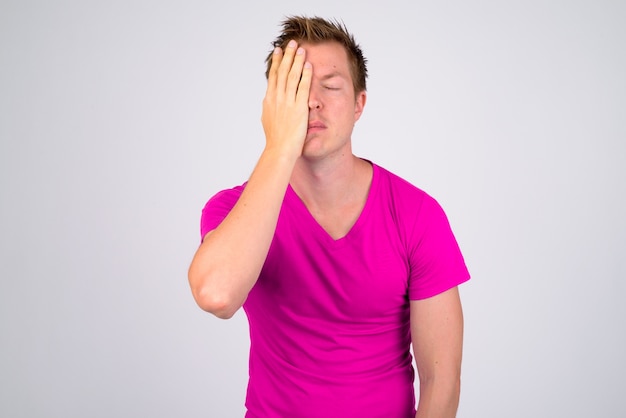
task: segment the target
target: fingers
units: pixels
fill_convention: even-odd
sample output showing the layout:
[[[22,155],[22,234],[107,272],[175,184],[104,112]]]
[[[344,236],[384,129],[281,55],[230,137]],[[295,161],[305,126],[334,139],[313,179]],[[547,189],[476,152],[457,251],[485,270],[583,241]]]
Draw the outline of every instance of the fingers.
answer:
[[[310,63],[305,62],[306,54],[304,48],[298,46],[297,41],[291,40],[284,51],[279,47],[274,50],[268,76],[268,85],[266,95],[263,101],[262,123],[266,136],[267,147],[278,147],[289,152],[301,153],[303,142],[306,136],[309,110],[308,101],[313,69]]]
[[[281,63],[283,53],[281,47],[275,47],[273,54],[271,66],[269,71],[267,91],[268,95],[275,93],[278,69]]]
[[[303,66],[301,78],[299,82],[298,88],[296,96],[296,103],[301,104],[308,107],[309,95],[312,77],[312,72],[313,72],[311,63],[305,62]]]
[[[288,98],[295,98],[301,78],[303,70],[305,56],[305,52],[302,47],[298,47],[295,52],[292,65],[287,77],[285,90]]]
[[[292,66],[297,45],[296,41],[290,40],[288,44],[284,51],[283,56],[278,69],[277,76],[276,86],[277,92],[280,95],[284,93],[286,88],[287,83],[287,79],[289,75],[292,70]]]
[[[268,76],[267,96],[271,97],[275,97],[280,100],[287,98],[295,99],[298,92],[300,92],[301,79],[305,71],[305,50],[297,45],[296,40],[291,40],[283,52],[279,46],[274,49],[272,60]],[[305,82],[310,84],[310,65],[309,68],[309,76]]]

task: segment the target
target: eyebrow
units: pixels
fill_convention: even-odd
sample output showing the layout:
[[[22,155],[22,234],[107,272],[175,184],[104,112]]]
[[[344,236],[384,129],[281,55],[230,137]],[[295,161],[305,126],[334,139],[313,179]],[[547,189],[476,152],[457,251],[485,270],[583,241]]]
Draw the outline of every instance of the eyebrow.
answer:
[[[325,81],[332,78],[338,77],[344,79],[346,78],[339,72],[336,71],[329,73],[320,77],[321,81]]]

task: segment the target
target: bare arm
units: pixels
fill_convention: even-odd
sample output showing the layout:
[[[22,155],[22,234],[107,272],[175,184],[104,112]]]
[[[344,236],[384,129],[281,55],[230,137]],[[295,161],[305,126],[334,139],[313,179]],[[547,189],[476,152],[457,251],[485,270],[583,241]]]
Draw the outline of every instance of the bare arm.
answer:
[[[411,330],[413,346],[420,382],[420,395],[416,418],[452,418],[456,416],[460,393],[460,377],[462,353],[463,329],[463,315],[458,290],[455,286],[446,292],[424,300],[410,301],[411,319]]]
[[[243,304],[257,279],[268,252],[275,230],[280,209],[296,160],[301,154],[308,123],[308,100],[312,70],[310,64],[305,64],[304,50],[291,43],[283,53],[280,49],[275,50],[269,74],[267,91],[263,103],[262,121],[266,137],[266,146],[239,199],[229,214],[219,226],[205,236],[190,265],[188,276],[193,296],[201,308],[221,318],[230,318]]]

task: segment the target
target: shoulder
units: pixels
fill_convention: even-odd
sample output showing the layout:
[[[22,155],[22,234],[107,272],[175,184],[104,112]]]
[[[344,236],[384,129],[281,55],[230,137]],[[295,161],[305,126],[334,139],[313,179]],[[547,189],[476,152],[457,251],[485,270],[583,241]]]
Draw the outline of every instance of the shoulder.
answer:
[[[377,190],[379,195],[386,200],[391,207],[403,212],[407,212],[416,215],[420,214],[424,208],[428,212],[434,207],[440,207],[435,199],[425,191],[403,178],[380,166],[373,164],[377,180]]]
[[[441,293],[469,279],[469,274],[459,247],[442,206],[429,194],[402,178],[378,166],[380,195],[389,197],[389,201],[384,203],[386,212],[392,215],[401,241],[405,249],[410,271],[409,280],[409,298],[413,300],[424,299]]]
[[[407,248],[414,248],[424,241],[424,237],[431,234],[439,234],[448,235],[450,227],[445,212],[437,200],[425,191],[399,176],[379,166],[375,166],[378,178],[377,193],[377,206],[393,219],[394,224],[398,231],[400,238]]]
[[[203,209],[205,211],[215,207],[227,207],[232,208],[235,204],[241,195],[245,187],[246,183],[230,188],[222,190],[216,193],[208,200]]]
[[[201,220],[201,237],[203,237],[210,231],[216,228],[229,213],[236,203],[245,187],[245,183],[242,185],[220,191],[211,197],[205,205],[202,211]]]

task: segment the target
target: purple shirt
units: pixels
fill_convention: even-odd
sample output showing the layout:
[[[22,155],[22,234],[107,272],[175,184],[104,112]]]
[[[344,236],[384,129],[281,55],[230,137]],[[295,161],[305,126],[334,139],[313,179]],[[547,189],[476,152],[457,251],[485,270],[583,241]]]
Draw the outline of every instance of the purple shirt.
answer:
[[[416,187],[378,166],[373,165],[373,178],[366,204],[356,223],[345,237],[335,240],[317,223],[291,187],[287,189],[274,237],[264,266],[243,307],[249,320],[251,342],[246,417],[336,418],[413,418],[415,413],[414,376],[410,347],[409,301],[431,297],[468,280],[469,274],[444,212],[435,200]],[[202,235],[218,226],[236,202],[245,185],[216,194],[204,208],[202,219]]]

